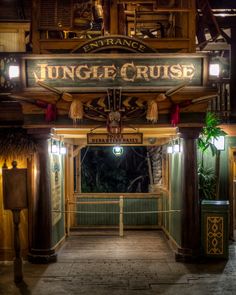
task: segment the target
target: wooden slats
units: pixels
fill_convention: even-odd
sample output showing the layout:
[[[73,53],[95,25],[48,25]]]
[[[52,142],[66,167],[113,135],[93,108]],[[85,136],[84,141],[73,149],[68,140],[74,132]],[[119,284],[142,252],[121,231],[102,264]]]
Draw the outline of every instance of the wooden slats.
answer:
[[[39,25],[40,29],[53,30],[61,29],[66,28],[70,28],[72,24],[72,16],[73,12],[72,5],[72,0],[41,0],[40,5],[40,20]]]

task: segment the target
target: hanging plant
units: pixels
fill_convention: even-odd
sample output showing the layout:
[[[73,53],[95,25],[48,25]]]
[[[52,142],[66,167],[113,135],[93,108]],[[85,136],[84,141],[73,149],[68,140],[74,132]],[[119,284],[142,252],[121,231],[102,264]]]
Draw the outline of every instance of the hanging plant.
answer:
[[[34,140],[22,129],[16,129],[10,128],[12,129],[2,129],[0,132],[0,159],[3,160],[10,160],[29,157],[31,155],[36,151],[37,147],[37,146]]]

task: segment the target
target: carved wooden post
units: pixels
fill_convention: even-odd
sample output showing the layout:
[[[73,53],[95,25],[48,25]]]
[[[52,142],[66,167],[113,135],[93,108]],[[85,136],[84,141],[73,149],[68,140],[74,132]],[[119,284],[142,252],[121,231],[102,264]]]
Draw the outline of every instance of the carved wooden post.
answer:
[[[50,175],[50,167],[48,147],[48,141],[50,138],[50,129],[41,129],[35,130],[35,129],[30,131],[30,132],[37,142],[38,150],[37,154],[36,159],[35,167],[37,171],[35,177],[35,190],[32,202],[32,206],[31,210],[33,211],[32,218],[32,243],[29,255],[28,256],[28,260],[33,263],[45,263],[56,262],[57,256],[54,249],[52,249],[52,219],[51,198]]]
[[[12,169],[7,169],[6,163],[4,163],[3,167],[3,190],[4,210],[12,210],[13,215],[14,231],[14,248],[15,252],[14,265],[14,282],[18,283],[22,282],[23,278],[22,263],[20,244],[19,226],[20,222],[20,215],[21,209],[28,208],[27,177],[27,169],[17,169],[17,162],[13,160],[12,165]]]
[[[21,209],[12,209],[13,216],[14,230],[14,248],[15,252],[14,267],[14,282],[17,283],[21,282],[23,280],[22,263],[22,259],[20,255],[20,238],[19,233],[20,215]]]
[[[198,191],[197,159],[197,145],[196,141],[202,128],[189,128],[179,128],[180,136],[183,141],[183,152],[182,165],[183,169],[182,180],[182,191],[181,226],[182,230],[181,235],[181,247],[176,255],[176,260],[192,260],[199,256],[200,252],[200,203]]]

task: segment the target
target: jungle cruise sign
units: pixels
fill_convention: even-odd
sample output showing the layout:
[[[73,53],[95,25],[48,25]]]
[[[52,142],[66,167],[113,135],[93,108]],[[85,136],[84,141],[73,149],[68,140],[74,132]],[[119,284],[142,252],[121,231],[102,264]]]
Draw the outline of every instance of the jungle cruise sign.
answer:
[[[79,55],[74,54],[70,55],[30,56],[24,58],[25,76],[25,87],[41,90],[36,81],[41,81],[53,87],[70,89],[76,91],[95,91],[95,89],[105,89],[115,87],[120,87],[128,89],[143,89],[160,88],[177,85],[179,83],[186,81],[190,82],[190,86],[203,86],[206,82],[203,70],[206,63],[206,57],[194,55],[174,55],[144,54],[140,55],[136,54],[107,54]]]

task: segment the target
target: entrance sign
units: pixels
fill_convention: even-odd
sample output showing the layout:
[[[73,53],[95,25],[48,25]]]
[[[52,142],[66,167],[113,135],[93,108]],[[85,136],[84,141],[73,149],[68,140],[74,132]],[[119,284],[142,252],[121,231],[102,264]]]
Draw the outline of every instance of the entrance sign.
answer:
[[[113,35],[109,36],[104,36],[96,38],[93,39],[86,42],[74,50],[73,49],[73,53],[87,53],[96,52],[109,49],[125,49],[125,50],[137,53],[137,52],[144,53],[153,53],[156,51],[155,50],[151,48],[141,41],[137,39],[124,36],[120,35]]]
[[[44,82],[53,87],[70,90],[76,92],[103,90],[114,87],[122,87],[126,89],[137,90],[157,90],[161,88],[175,86],[180,83],[186,81],[190,82],[189,86],[194,87],[202,87],[206,86],[206,75],[203,73],[206,68],[206,56],[202,55],[176,55],[170,56],[158,54],[116,54],[104,55],[106,54],[88,55],[77,55],[73,54],[71,55],[29,56],[23,57],[24,63],[25,81],[24,82],[26,88],[37,90],[43,90],[36,84],[37,80]]]
[[[93,144],[97,145],[108,144],[113,144],[111,145],[118,144],[142,144],[143,142],[143,134],[141,133],[123,133],[119,134],[99,133],[88,133],[87,136],[87,144]]]

